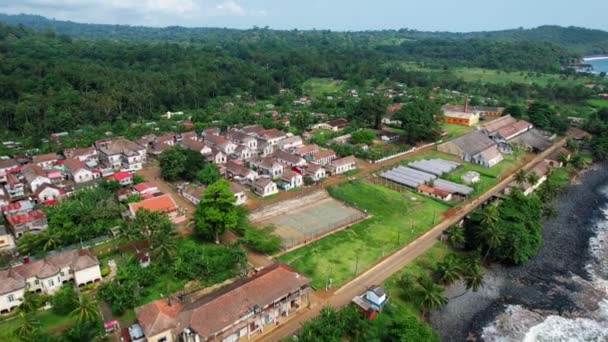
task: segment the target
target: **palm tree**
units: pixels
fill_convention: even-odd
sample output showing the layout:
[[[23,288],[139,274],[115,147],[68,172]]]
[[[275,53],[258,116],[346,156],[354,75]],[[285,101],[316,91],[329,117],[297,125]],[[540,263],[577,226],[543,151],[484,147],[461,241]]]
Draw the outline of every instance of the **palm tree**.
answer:
[[[560,152],[558,156],[558,161],[564,165],[567,165],[570,159],[570,156],[567,154],[563,152]]]
[[[96,302],[85,295],[80,295],[77,306],[70,314],[71,316],[76,317],[76,319],[79,323],[92,322],[96,321],[99,317],[99,311],[98,306]]]
[[[419,288],[420,307],[423,312],[424,313],[430,310],[441,308],[447,304],[447,298],[444,296],[442,287],[434,283],[431,279],[427,277],[423,277],[418,280]]]
[[[22,303],[19,307],[23,312],[27,313],[31,313],[35,311],[38,307],[39,301],[36,294],[34,292],[26,291],[25,291],[22,300],[21,298]]]
[[[478,233],[478,238],[480,242],[485,248],[485,255],[483,259],[485,261],[491,251],[496,250],[501,244],[503,240],[503,234],[501,230],[500,230],[495,223],[494,225],[482,225],[481,229]]]
[[[27,341],[32,340],[33,336],[39,331],[40,327],[40,322],[34,318],[33,314],[29,313],[21,312],[19,314],[20,323],[15,330],[14,333],[17,336],[22,340]]]
[[[457,259],[452,254],[443,261],[437,264],[437,267],[434,273],[436,278],[438,282],[444,285],[449,285],[455,282],[460,278],[460,274],[462,270],[461,266]]]
[[[152,251],[155,257],[160,260],[169,260],[175,255],[177,247],[176,241],[176,237],[177,233],[174,231],[169,232],[163,237],[157,236],[152,244]]]
[[[406,273],[406,274],[402,275],[398,280],[398,284],[401,289],[401,294],[404,300],[408,301],[412,300],[415,296],[415,289],[416,285],[414,280],[412,276],[411,275]]]
[[[521,185],[525,183],[526,182],[528,178],[528,174],[527,173],[524,169],[520,169],[515,175],[515,179],[517,183]]]
[[[51,233],[48,229],[44,234],[44,239],[45,241],[43,246],[43,250],[46,251],[50,251],[55,249],[60,243],[61,242],[59,237],[58,234]]]
[[[455,248],[458,248],[462,246],[466,242],[463,227],[459,225],[451,225],[446,231],[447,237],[447,241],[449,245]]]
[[[499,215],[497,202],[493,202],[485,207],[482,211],[481,214],[481,224],[484,226],[494,226],[497,224]]]
[[[479,290],[484,284],[484,275],[483,270],[479,262],[475,261],[470,261],[467,265],[465,269],[464,276],[465,285],[468,290],[472,290],[475,292]]]
[[[527,180],[527,182],[533,186],[537,184],[539,182],[540,178],[538,174],[534,172],[532,172],[528,175]]]

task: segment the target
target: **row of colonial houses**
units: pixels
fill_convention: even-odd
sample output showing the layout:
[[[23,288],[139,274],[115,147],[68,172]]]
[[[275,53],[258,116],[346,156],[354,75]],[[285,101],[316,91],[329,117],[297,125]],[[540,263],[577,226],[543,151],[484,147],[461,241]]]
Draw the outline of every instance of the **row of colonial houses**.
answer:
[[[88,250],[84,249],[66,251],[48,256],[46,258],[30,262],[27,258],[23,263],[0,271],[0,313],[6,313],[21,305],[25,292],[38,292],[47,295],[54,294],[64,283],[73,282],[77,287],[100,281],[102,277],[98,259]]]

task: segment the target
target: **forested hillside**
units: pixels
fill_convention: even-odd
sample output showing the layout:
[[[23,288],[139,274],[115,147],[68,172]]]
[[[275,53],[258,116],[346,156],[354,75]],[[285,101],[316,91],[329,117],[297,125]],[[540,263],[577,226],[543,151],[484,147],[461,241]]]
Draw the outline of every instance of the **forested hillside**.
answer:
[[[159,40],[132,41],[97,39],[77,39],[50,31],[39,32],[20,26],[0,25],[0,111],[3,131],[16,132],[28,136],[75,129],[86,123],[96,125],[121,119],[132,122],[150,119],[164,111],[202,108],[212,98],[245,94],[255,99],[264,99],[277,94],[280,87],[292,88],[297,95],[304,81],[312,77],[333,78],[348,81],[351,86],[363,85],[366,80],[392,80],[422,86],[431,85],[427,75],[403,73],[399,63],[426,61],[439,67],[475,66],[505,70],[556,72],[566,53],[558,47],[548,44],[509,43],[475,40],[462,44],[444,40],[408,41],[392,46],[378,44],[378,37],[321,31],[298,32],[260,29],[244,31],[230,30],[192,38],[192,42]]]
[[[500,40],[516,42],[543,42],[553,44],[580,54],[608,54],[608,32],[604,31],[577,27],[541,26],[533,29],[517,29],[460,33],[446,32],[427,32],[407,29],[393,30],[331,33],[332,37],[343,36],[345,40],[368,44],[385,44],[389,42],[400,42],[406,40],[445,39],[470,40],[468,39]],[[241,30],[218,28],[188,28],[175,26],[164,28],[159,28],[119,25],[85,24],[56,20],[51,20],[41,16],[31,15],[10,15],[0,14],[0,22],[16,25],[20,24],[40,31],[51,30],[77,38],[97,38],[127,40],[213,41],[221,37],[231,36],[233,38],[243,35],[247,36],[250,30]],[[277,34],[290,31],[276,31]],[[317,31],[325,34],[329,31]],[[303,31],[309,34],[314,31]]]

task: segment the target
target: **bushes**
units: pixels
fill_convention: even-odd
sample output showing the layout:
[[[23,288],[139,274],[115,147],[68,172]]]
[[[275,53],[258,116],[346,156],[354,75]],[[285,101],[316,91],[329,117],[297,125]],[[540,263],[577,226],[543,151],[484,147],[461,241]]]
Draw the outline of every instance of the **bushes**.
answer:
[[[77,295],[75,290],[72,284],[67,284],[63,286],[55,294],[50,297],[50,302],[52,306],[52,311],[59,315],[68,315],[76,308],[78,304]]]
[[[252,249],[258,252],[266,254],[274,254],[280,250],[281,242],[281,238],[273,234],[275,227],[273,226],[267,226],[263,228],[258,228],[250,226],[247,226],[244,231],[244,236],[239,240],[243,243],[247,245]]]

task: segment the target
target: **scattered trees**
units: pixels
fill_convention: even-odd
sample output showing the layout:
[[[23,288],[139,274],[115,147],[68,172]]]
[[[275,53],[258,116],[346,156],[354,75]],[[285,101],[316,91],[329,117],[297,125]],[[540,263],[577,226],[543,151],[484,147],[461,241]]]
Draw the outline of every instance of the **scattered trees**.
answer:
[[[214,183],[219,180],[221,176],[216,165],[212,163],[206,163],[203,168],[198,171],[196,175],[196,179],[200,182],[205,185],[209,185]]]
[[[435,120],[435,116],[441,115],[440,106],[431,100],[420,98],[419,98],[407,103],[395,113],[394,119],[401,121],[401,127],[404,131],[405,138],[411,143],[417,142],[423,140],[428,140],[433,138],[440,129],[440,124]]]

